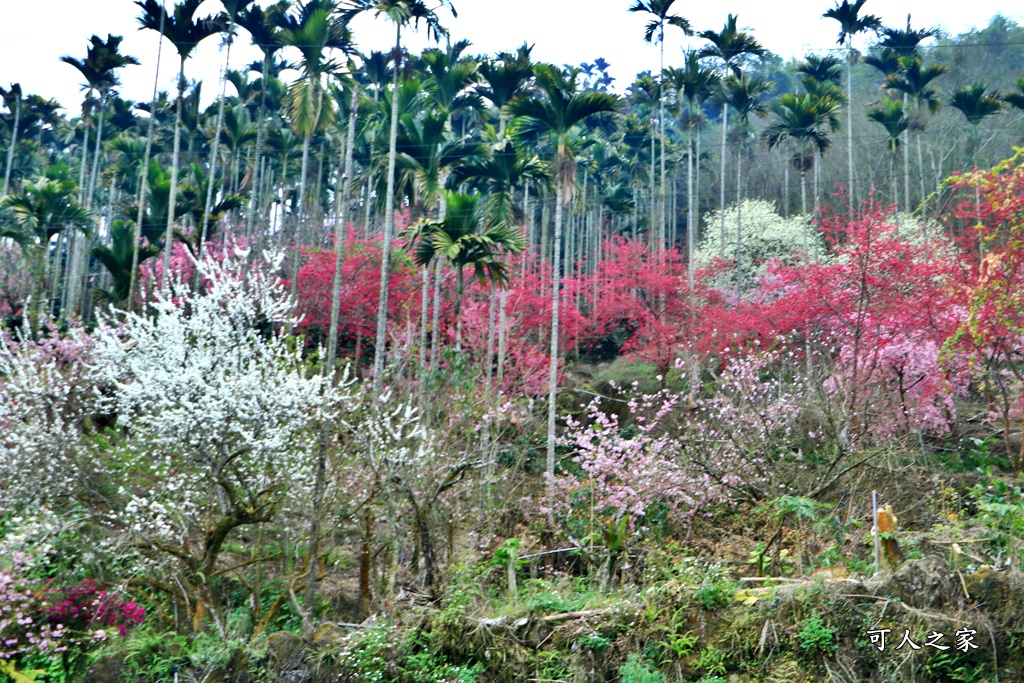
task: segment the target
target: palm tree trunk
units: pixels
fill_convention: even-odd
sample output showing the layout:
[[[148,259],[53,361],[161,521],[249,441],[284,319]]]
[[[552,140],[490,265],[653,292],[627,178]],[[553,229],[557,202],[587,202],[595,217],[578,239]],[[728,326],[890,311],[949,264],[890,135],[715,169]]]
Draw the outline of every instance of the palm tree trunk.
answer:
[[[97,183],[98,173],[100,163],[101,147],[105,115],[105,111],[106,95],[100,101],[99,119],[96,139],[93,165],[85,205],[87,209],[91,209],[93,202]]]
[[[501,287],[499,294],[499,300],[498,347],[498,353],[496,383],[496,390],[499,396],[503,389],[504,370],[507,352],[507,340],[508,336],[507,323],[507,288]]]
[[[81,164],[79,171],[79,177],[78,200],[80,204],[85,205],[86,184],[89,152],[89,133],[90,131],[83,104],[82,121],[84,129],[83,134],[83,144]],[[90,90],[86,100],[88,101],[92,91]]]
[[[912,207],[910,191],[910,167],[909,144],[903,145],[904,159],[904,167],[903,171],[904,177],[904,185],[905,211],[910,212]],[[903,97],[904,111],[908,110],[908,97],[905,93]],[[910,135],[908,131],[907,136],[908,140]]]
[[[895,149],[890,154],[890,170],[893,201],[895,206],[896,214],[897,228],[899,225],[899,205],[898,184],[896,172],[896,159],[897,157]]]
[[[723,109],[722,131],[721,154],[720,191],[720,256],[725,259],[725,245],[726,239],[725,216],[726,200],[725,196],[726,180],[726,162],[728,119],[728,114],[729,106],[727,102]]]
[[[853,57],[852,38],[847,35],[847,45],[848,49],[847,62],[847,120],[848,156],[848,207],[851,218],[855,201],[854,192],[854,155],[853,132],[853,110],[852,87],[852,67]]]
[[[213,189],[215,184],[221,132],[223,124],[226,94],[226,72],[229,67],[234,27],[234,18],[232,17],[227,35],[228,39],[224,67],[221,74],[218,110],[214,139],[211,152],[211,159],[202,222],[199,235],[199,241],[197,253],[198,259],[202,260],[204,248],[207,238],[209,219],[213,198]],[[194,287],[198,291],[199,285],[199,272],[197,268]],[[315,577],[310,577],[310,585],[314,583]]]
[[[332,286],[331,315],[328,344],[327,367],[333,369],[337,353],[337,343],[339,332],[340,298],[347,233],[347,224],[351,201],[351,193],[354,159],[355,133],[359,88],[358,80],[354,85],[347,134],[345,140],[345,157],[342,184],[342,195],[335,225],[335,270]]]
[[[667,178],[666,163],[665,106],[663,88],[664,58],[664,40],[665,34],[664,21],[661,23],[659,87],[659,132],[661,157],[660,161],[661,181],[659,189],[659,203],[660,213],[658,254],[664,250],[665,234],[667,229],[666,208],[666,189]]]
[[[924,213],[924,209],[923,205],[927,196],[925,182],[925,174],[923,162],[922,145],[923,130],[916,135],[917,158],[920,192],[920,200],[922,204],[922,216]],[[924,224],[922,221],[922,231]]]
[[[701,129],[699,123],[696,127],[696,154],[694,160],[694,205],[695,209],[694,214],[695,226],[695,230],[699,237],[701,216],[700,211],[700,198],[701,196],[700,183],[701,176],[700,171],[701,149]]]
[[[807,216],[807,204],[806,181],[806,172],[801,165],[800,173],[801,191],[801,212],[803,220],[806,222]],[[808,248],[807,230],[806,225],[803,231],[803,244],[805,259],[808,253]]]
[[[461,354],[462,348],[462,334],[463,330],[461,313],[464,293],[464,275],[462,266],[456,266],[456,274],[457,282],[455,308],[454,312],[456,321],[456,351]]]
[[[422,267],[421,302],[420,349],[420,372],[418,388],[419,402],[422,410],[425,391],[425,384],[428,367],[429,352],[428,345],[428,335],[430,292],[430,269],[433,262],[429,262]]]
[[[178,170],[180,154],[180,131],[185,81],[184,76],[184,59],[182,59],[179,73],[178,96],[176,108],[175,128],[172,158],[172,168],[170,182],[170,187],[163,259],[163,271],[161,275],[161,289],[166,293],[169,283],[171,254],[173,242],[173,231],[176,203]]]
[[[374,399],[381,395],[386,356],[388,298],[390,260],[390,253],[394,223],[394,203],[399,104],[399,90],[401,34],[401,24],[396,27],[396,42],[395,49],[396,61],[394,73],[394,89],[392,94],[387,187],[382,246],[381,281],[376,336],[376,345],[374,351],[373,392]]]
[[[691,124],[690,129],[689,152],[687,160],[687,189],[688,205],[687,228],[687,266],[688,286],[691,293],[694,286],[694,277],[695,241],[697,237],[696,222],[696,206],[694,190],[694,142],[693,127]]]
[[[820,176],[820,156],[814,166],[814,219],[813,223],[814,233],[815,257],[817,257],[818,236],[820,232],[820,222],[821,218],[820,207],[820,194],[819,190]]]
[[[443,270],[442,261],[439,257],[434,264],[434,280],[433,303],[431,330],[431,368],[437,368],[441,344],[439,325],[439,317],[441,305],[441,285]]]
[[[784,216],[788,217],[790,214],[790,183],[789,160],[784,160],[784,185],[783,198]]]
[[[3,196],[9,194],[10,181],[13,165],[13,159],[17,141],[18,130],[20,123],[21,97],[19,93],[16,100],[14,123],[10,142],[7,155],[5,175],[3,190]]]
[[[548,505],[554,505],[554,478],[556,435],[555,429],[558,367],[559,331],[560,267],[559,254],[561,250],[563,213],[564,179],[560,176],[557,182],[554,233],[554,241],[552,265],[552,311],[549,368],[549,399],[547,429],[546,483]]]
[[[255,163],[261,164],[265,140],[266,98],[266,82],[269,65],[269,55],[264,54],[263,71],[261,78],[260,102],[258,112],[259,123],[258,121],[255,155]],[[250,197],[245,228],[255,234],[255,219],[257,203],[257,193],[253,192]],[[254,250],[250,249],[250,255]]]
[[[302,162],[299,191],[297,201],[294,237],[294,252],[293,256],[290,289],[290,295],[293,301],[296,301],[298,273],[299,275],[302,235],[306,220],[306,209],[305,194],[307,178],[309,150],[312,134],[308,131],[304,137]]]
[[[740,281],[740,263],[742,255],[742,246],[741,242],[742,232],[742,216],[741,212],[742,200],[742,188],[741,184],[742,178],[742,145],[740,145],[737,151],[736,188],[736,200],[737,218],[736,216],[737,241],[735,255],[736,279],[738,289]],[[737,288],[737,295],[740,293]]]
[[[657,190],[656,185],[656,165],[657,161],[656,142],[656,137],[652,133],[650,146],[651,158],[649,176],[649,183],[650,201],[648,207],[649,219],[647,240],[648,248],[655,247],[656,243],[657,235],[656,221],[657,217],[657,208],[655,200]]]
[[[138,210],[135,224],[133,230],[133,253],[128,296],[126,307],[128,311],[132,309],[137,280],[138,261],[141,236],[141,227],[144,215],[148,180],[148,171],[152,149],[155,127],[155,116],[159,77],[159,65],[162,51],[164,24],[166,13],[161,11],[160,20],[160,37],[158,48],[154,81],[143,164],[141,170],[141,175],[138,202]]]

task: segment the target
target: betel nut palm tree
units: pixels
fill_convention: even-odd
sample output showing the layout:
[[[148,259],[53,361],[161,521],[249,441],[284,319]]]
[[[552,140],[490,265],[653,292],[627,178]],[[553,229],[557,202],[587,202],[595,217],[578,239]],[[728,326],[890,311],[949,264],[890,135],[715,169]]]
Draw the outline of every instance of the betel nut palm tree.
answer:
[[[886,147],[890,157],[890,169],[892,192],[892,200],[896,206],[896,212],[898,217],[899,206],[898,187],[896,171],[896,157],[902,143],[902,135],[909,128],[910,122],[905,110],[902,100],[883,97],[879,106],[867,113],[868,118],[883,127],[887,136]]]
[[[836,20],[840,25],[837,44],[847,48],[847,101],[848,183],[848,208],[852,212],[855,199],[853,124],[852,66],[856,60],[857,54],[853,47],[853,40],[858,34],[868,31],[878,32],[882,26],[881,19],[874,15],[860,13],[868,0],[856,0],[852,3],[848,0],[844,0],[824,13],[822,17]]]
[[[768,52],[753,36],[737,28],[737,15],[729,14],[721,32],[706,30],[698,35],[710,43],[698,52],[699,58],[708,58],[719,61],[724,75],[732,74],[737,77],[741,76],[743,60],[751,56],[762,57]],[[728,125],[729,105],[726,101],[723,107],[722,124],[720,195],[721,221],[720,226],[720,255],[724,256],[725,246],[725,177]]]
[[[619,103],[617,97],[608,93],[580,89],[577,71],[564,72],[550,65],[539,65],[534,69],[538,93],[533,95],[519,95],[508,106],[509,115],[523,119],[518,132],[525,137],[546,135],[554,139],[555,152],[551,164],[551,172],[555,178],[556,193],[552,269],[552,313],[549,367],[549,391],[546,474],[549,500],[553,500],[556,433],[555,427],[559,349],[559,319],[561,246],[564,209],[573,197],[575,189],[576,163],[569,141],[571,130],[593,115],[617,111]]]
[[[285,105],[294,131],[303,137],[303,146],[298,201],[299,220],[295,222],[295,239],[291,278],[291,294],[295,297],[300,261],[300,238],[308,216],[306,208],[306,191],[310,146],[313,135],[333,124],[335,113],[325,79],[341,70],[345,62],[329,58],[328,50],[340,50],[346,53],[353,51],[351,34],[347,26],[348,16],[340,12],[337,3],[332,0],[309,0],[298,5],[295,11],[279,16],[280,29],[276,39],[283,45],[297,48],[302,56],[298,65],[301,75],[289,88]]]
[[[164,244],[163,265],[160,286],[165,290],[169,282],[170,260],[177,192],[177,182],[180,160],[182,109],[186,85],[185,74],[185,64],[200,42],[223,31],[226,23],[223,15],[197,20],[195,15],[203,0],[183,0],[175,5],[172,14],[166,14],[159,0],[136,0],[136,4],[143,10],[138,22],[142,29],[157,30],[175,47],[179,57],[179,68],[170,185],[169,207]]]
[[[839,129],[838,112],[841,103],[835,98],[818,96],[811,93],[800,94],[788,93],[782,95],[773,103],[772,111],[777,119],[762,132],[762,138],[770,149],[787,141],[793,148],[791,161],[800,174],[801,183],[802,213],[807,215],[806,173],[815,165],[815,155],[820,156],[831,147],[831,134]],[[804,236],[804,252],[808,253],[808,243],[805,229]]]
[[[505,223],[489,221],[480,195],[445,191],[445,200],[449,209],[444,219],[422,221],[402,234],[411,244],[414,261],[421,266],[427,266],[437,258],[445,260],[456,273],[455,317],[458,325],[461,318],[461,306],[464,295],[464,270],[470,267],[478,280],[501,284],[507,283],[509,266],[501,259],[502,253],[517,254],[525,248],[525,241],[521,230]]]
[[[699,182],[700,130],[702,119],[701,113],[705,102],[712,97],[719,87],[721,76],[716,70],[701,63],[700,54],[695,50],[689,50],[685,53],[684,66],[678,69],[667,69],[666,74],[675,91],[676,101],[686,101],[686,123],[689,132],[687,161],[688,175],[688,212],[687,229],[688,285],[692,292],[694,285],[695,251],[697,237],[699,201]]]
[[[651,43],[657,40],[660,48],[659,77],[659,112],[658,129],[660,141],[660,183],[658,192],[659,212],[659,228],[658,251],[663,247],[667,223],[666,216],[666,202],[665,189],[667,181],[666,158],[665,111],[664,83],[665,79],[665,33],[667,25],[681,29],[685,35],[692,35],[690,23],[684,18],[671,12],[676,0],[634,0],[628,11],[635,13],[644,13],[652,16],[645,27],[644,42]]]
[[[394,71],[394,94],[392,98],[384,224],[382,245],[381,278],[374,357],[373,390],[374,397],[381,396],[386,360],[388,294],[391,248],[394,230],[395,172],[397,159],[398,109],[399,104],[398,87],[402,69],[398,63],[401,58],[402,32],[404,28],[424,23],[429,38],[438,39],[447,33],[436,10],[445,6],[457,17],[456,11],[450,0],[439,0],[439,6],[431,8],[424,0],[349,0],[349,16],[365,12],[386,20],[395,26]]]

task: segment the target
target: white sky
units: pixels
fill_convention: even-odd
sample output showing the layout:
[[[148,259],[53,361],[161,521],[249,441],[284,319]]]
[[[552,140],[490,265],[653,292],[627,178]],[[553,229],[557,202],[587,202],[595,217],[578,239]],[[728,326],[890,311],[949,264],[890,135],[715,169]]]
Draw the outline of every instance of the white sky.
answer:
[[[121,51],[139,58],[141,65],[122,69],[122,97],[148,102],[152,92],[158,33],[137,30],[138,8],[129,0],[53,0],[44,4],[22,0],[0,0],[0,83],[19,82],[27,92],[55,98],[76,113],[82,98],[78,71],[58,60],[64,54],[84,58],[89,37],[95,33],[105,38],[108,33],[125,36]],[[454,40],[468,37],[474,44],[472,51],[487,53],[513,49],[525,41],[535,45],[534,59],[558,64],[590,62],[601,56],[610,63],[616,90],[626,87],[637,72],[658,67],[658,48],[642,42],[644,16],[627,12],[631,0],[454,0],[459,17],[442,14]],[[838,24],[819,16],[834,4],[831,0],[732,0],[728,2],[698,2],[679,0],[676,12],[688,18],[695,29],[720,29],[730,11],[769,49],[785,57],[834,48]],[[864,10],[880,16],[887,25],[903,27],[910,11],[915,28],[939,26],[954,34],[986,25],[997,12],[1024,23],[1024,5],[1006,0],[872,0]],[[204,101],[212,101],[223,56],[217,37],[201,44],[185,68],[187,77],[205,80]],[[386,50],[393,42],[393,30],[384,22],[364,16],[352,24],[359,50]],[[165,42],[159,80],[161,89],[173,89],[178,63],[173,48]],[[260,58],[261,52],[248,45],[248,35],[242,32],[232,54],[232,69]],[[680,49],[687,43],[680,31],[672,30],[666,40],[666,65],[679,62]],[[422,36],[411,35],[406,43],[415,52],[427,45]],[[221,9],[219,0],[207,0],[198,13],[204,15]]]

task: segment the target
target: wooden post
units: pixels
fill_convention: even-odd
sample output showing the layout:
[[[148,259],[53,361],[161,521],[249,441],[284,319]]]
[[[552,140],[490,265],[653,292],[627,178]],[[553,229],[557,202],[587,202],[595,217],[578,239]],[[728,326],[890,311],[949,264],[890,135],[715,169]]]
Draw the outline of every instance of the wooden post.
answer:
[[[881,571],[880,546],[880,540],[878,524],[877,491],[872,490],[872,508],[873,524],[874,546],[874,555],[876,570],[876,574]]]

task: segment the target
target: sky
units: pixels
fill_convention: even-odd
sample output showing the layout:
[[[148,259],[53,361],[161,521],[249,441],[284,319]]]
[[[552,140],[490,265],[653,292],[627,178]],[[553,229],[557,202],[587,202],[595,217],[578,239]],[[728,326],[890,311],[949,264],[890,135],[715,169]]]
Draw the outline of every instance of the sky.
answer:
[[[632,0],[454,0],[458,18],[443,10],[441,14],[453,40],[472,39],[472,53],[491,53],[513,49],[525,42],[534,45],[533,59],[560,64],[592,62],[600,56],[609,62],[615,90],[622,91],[639,71],[658,69],[659,49],[642,41],[645,16],[626,12]],[[0,0],[0,85],[19,81],[26,92],[57,99],[73,114],[77,114],[83,96],[79,72],[58,60],[63,54],[83,58],[91,35],[123,34],[122,52],[136,57],[142,64],[122,69],[121,96],[143,102],[151,99],[159,38],[157,32],[137,30],[138,9],[131,0],[53,0],[45,4],[15,0]],[[834,48],[839,25],[820,15],[834,4],[831,0],[731,0],[726,3],[679,0],[674,11],[686,17],[696,30],[721,29],[729,12],[738,14],[740,25],[750,30],[767,48],[786,58]],[[1006,0],[974,0],[965,3],[948,0],[870,0],[864,11],[880,16],[886,25],[903,27],[910,12],[914,28],[938,26],[952,34],[986,26],[997,12],[1024,24],[1024,5]],[[186,77],[205,80],[203,103],[211,103],[224,57],[223,47],[216,37],[201,43],[186,66]],[[394,31],[386,22],[364,15],[352,24],[359,50],[387,50],[394,42]],[[172,46],[165,42],[159,72],[159,89],[173,89],[179,62]],[[679,64],[683,48],[701,41],[685,38],[679,30],[669,30],[665,44],[666,65]],[[231,68],[237,69],[262,57],[243,32],[231,54]],[[412,34],[403,42],[416,52],[428,45],[423,35]],[[199,17],[221,10],[220,0],[207,0],[199,9]],[[45,19],[46,31],[34,29]]]

